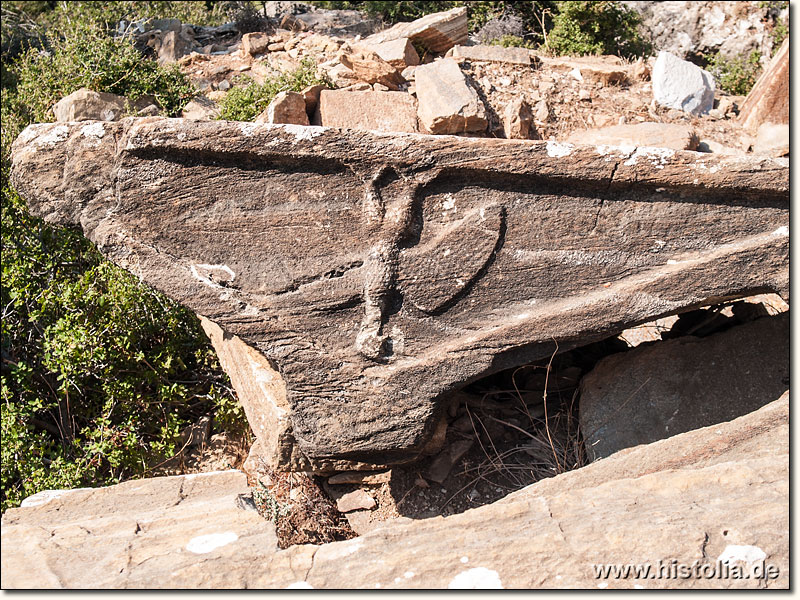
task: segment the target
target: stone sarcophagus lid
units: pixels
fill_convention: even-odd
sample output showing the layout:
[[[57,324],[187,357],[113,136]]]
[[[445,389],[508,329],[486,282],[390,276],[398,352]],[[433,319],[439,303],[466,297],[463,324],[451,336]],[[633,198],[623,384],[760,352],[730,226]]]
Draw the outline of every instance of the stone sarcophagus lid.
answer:
[[[109,259],[199,313],[241,397],[264,457],[278,467],[320,471],[394,464],[416,459],[434,439],[451,391],[487,374],[550,355],[557,344],[561,350],[590,342],[654,318],[726,299],[773,291],[789,297],[789,172],[787,159],[732,158],[646,147],[609,147],[340,130],[315,127],[142,118],[112,123],[91,122],[30,125],[13,148],[13,182],[35,214],[59,225],[78,225]]]

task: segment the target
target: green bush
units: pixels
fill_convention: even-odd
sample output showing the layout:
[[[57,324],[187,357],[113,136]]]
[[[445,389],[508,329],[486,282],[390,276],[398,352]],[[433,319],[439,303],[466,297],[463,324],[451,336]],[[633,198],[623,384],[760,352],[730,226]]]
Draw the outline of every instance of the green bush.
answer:
[[[707,67],[719,84],[720,89],[734,95],[747,95],[755,83],[762,69],[760,61],[761,53],[757,50],[753,50],[748,56],[740,56],[730,59],[724,57],[718,53],[709,59]]]
[[[535,45],[531,42],[524,39],[521,37],[507,34],[489,41],[490,46],[491,45],[506,47],[519,47],[531,49],[534,49]]]
[[[613,54],[627,58],[650,55],[653,46],[643,38],[639,32],[640,17],[634,12],[618,2],[600,0],[602,1],[562,1],[556,2],[557,11],[553,18],[553,27],[547,37],[546,47],[553,53],[564,55]]]
[[[266,79],[263,84],[259,84],[246,77],[241,78],[245,83],[232,88],[220,102],[220,114],[219,119],[237,121],[251,121],[264,111],[277,94],[283,91],[294,91],[298,92],[307,87],[314,84],[330,85],[325,80],[318,77],[316,63],[310,59],[305,59],[297,70],[290,73],[284,73],[274,78]]]
[[[203,415],[215,414],[215,430],[243,432],[247,427],[224,375],[195,315],[103,259],[91,243],[75,231],[51,227],[30,215],[23,201],[10,184],[10,144],[30,122],[52,120],[51,105],[61,97],[83,86],[132,97],[153,93],[168,113],[176,114],[193,91],[176,67],[162,68],[139,54],[128,41],[107,37],[102,26],[87,21],[75,23],[67,36],[50,36],[47,51],[29,49],[12,62],[4,53],[2,65],[2,165],[1,174],[2,238],[0,304],[3,308],[0,418],[2,423],[2,510],[18,505],[22,498],[44,489],[102,485],[149,473],[148,467],[180,449],[180,430]]]

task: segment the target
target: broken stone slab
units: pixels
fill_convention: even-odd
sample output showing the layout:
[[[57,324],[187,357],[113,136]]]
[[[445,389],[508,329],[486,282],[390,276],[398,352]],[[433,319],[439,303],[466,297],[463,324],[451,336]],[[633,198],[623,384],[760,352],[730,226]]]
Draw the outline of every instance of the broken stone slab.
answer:
[[[533,113],[530,106],[524,98],[516,98],[507,105],[503,117],[503,130],[507,139],[538,139],[539,137],[535,127]]]
[[[349,48],[345,46],[338,57],[341,64],[352,72],[357,80],[363,82],[371,84],[379,83],[386,86],[391,90],[397,90],[405,81],[399,71],[393,66],[384,60],[374,51],[366,47]]]
[[[790,131],[788,123],[782,124],[777,124],[769,122],[765,122],[759,126],[753,150],[754,154],[761,154],[776,157],[788,156],[790,149]]]
[[[747,96],[740,109],[739,120],[743,127],[752,132],[757,130],[765,122],[789,125],[789,37],[787,36],[782,45]]]
[[[398,23],[387,30],[371,35],[364,40],[366,44],[372,45],[403,38],[407,38],[432,52],[443,53],[455,45],[466,43],[468,35],[467,7],[457,7],[447,11],[430,14],[409,23]]]
[[[418,100],[418,116],[421,126],[428,132],[434,134],[448,134],[481,131],[485,131],[488,124],[485,106],[474,88],[470,86],[465,76],[454,59],[447,58],[424,65],[418,66],[415,70],[416,95]]]
[[[580,421],[588,456],[594,460],[608,456],[622,449],[651,442],[701,427],[709,426],[747,414],[770,402],[789,389],[789,312],[772,317],[765,317],[704,338],[687,336],[613,355],[602,360],[581,382]]]
[[[248,417],[259,437],[259,416],[267,429],[274,421],[271,404],[286,407],[293,451],[270,459],[284,468],[319,471],[376,469],[417,459],[440,427],[451,393],[479,377],[553,355],[556,341],[561,351],[602,339],[634,325],[720,301],[773,291],[788,299],[788,163],[787,159],[724,157],[665,149],[580,146],[563,143],[377,133],[316,127],[156,118],[130,118],[113,123],[32,124],[14,141],[11,180],[34,214],[54,224],[78,225],[108,258],[219,326],[222,339],[236,337],[262,357],[286,391],[285,401],[262,398],[265,414]]]
[[[128,103],[126,98],[115,94],[103,92],[96,92],[85,88],[81,88],[59,100],[53,107],[53,111],[58,122],[82,121],[92,120],[105,121],[115,121],[119,119],[125,114]]]
[[[563,57],[551,57],[543,55],[536,55],[536,58],[553,69],[572,74],[576,79],[605,85],[621,85],[628,82],[628,67],[623,60],[615,56]]]
[[[359,510],[370,510],[376,507],[376,502],[372,496],[363,490],[359,489],[344,494],[336,500],[337,509],[342,513],[347,513]]]
[[[291,91],[284,91],[277,94],[264,111],[256,117],[255,122],[259,123],[282,124],[309,125],[309,121],[306,109],[306,100],[303,94]]]
[[[681,59],[665,51],[660,51],[652,71],[652,87],[655,100],[660,104],[667,107],[684,111],[697,116],[705,114],[713,108],[715,85],[713,76],[707,71],[687,61]]]
[[[397,39],[375,44],[369,46],[369,48],[378,54],[381,58],[399,71],[402,71],[410,66],[415,66],[420,64],[420,58],[410,39],[406,38],[399,38]]]
[[[417,109],[417,102],[414,97],[404,92],[391,92],[332,90],[321,90],[318,113],[314,120],[322,126],[388,132],[418,132]]]
[[[648,123],[626,124],[591,130],[574,131],[566,140],[572,143],[579,143],[601,145],[626,146],[645,146],[667,148],[675,150],[696,150],[699,142],[698,137],[693,128],[683,124],[661,123]]]
[[[3,588],[272,588],[362,589],[475,587],[534,588],[787,588],[789,584],[789,399],[788,394],[754,413],[733,421],[623,451],[589,466],[538,482],[495,503],[452,516],[386,524],[356,539],[319,546],[301,545],[278,551],[273,525],[249,509],[242,474],[221,473],[134,481],[106,488],[67,492],[45,504],[9,510],[2,516],[1,572]],[[671,564],[672,560],[711,569],[720,557],[750,574],[755,557],[777,569],[777,578],[709,577],[598,579],[593,564]]]
[[[446,52],[447,57],[472,61],[480,61],[527,65],[531,65],[531,57],[530,53],[527,49],[519,48],[485,45],[467,46],[457,45]]]

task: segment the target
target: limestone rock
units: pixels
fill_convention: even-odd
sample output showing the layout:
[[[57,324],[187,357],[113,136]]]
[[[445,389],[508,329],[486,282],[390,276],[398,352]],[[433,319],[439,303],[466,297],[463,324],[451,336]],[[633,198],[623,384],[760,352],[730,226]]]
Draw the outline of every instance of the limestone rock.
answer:
[[[526,65],[531,65],[531,59],[530,52],[526,49],[520,48],[485,45],[468,46],[456,45],[447,52],[447,56],[459,59],[463,59],[471,61],[482,61]]]
[[[488,124],[486,112],[484,105],[474,88],[470,86],[458,65],[451,57],[416,67],[415,73],[416,91],[418,102],[418,115],[421,126],[428,132],[434,134],[448,134],[477,131],[484,131]]]
[[[382,43],[402,38],[408,38],[433,52],[444,53],[456,44],[462,44],[467,41],[468,34],[467,7],[457,7],[447,11],[429,14],[410,23],[398,23],[389,29],[372,35],[364,41],[369,44]]]
[[[304,95],[297,92],[285,91],[277,94],[267,107],[254,121],[259,123],[309,125],[309,121],[306,109],[306,101]]]
[[[374,498],[365,491],[359,489],[345,494],[336,500],[338,512],[347,513],[357,510],[372,510],[376,505]]]
[[[582,143],[600,145],[627,146],[640,146],[669,148],[675,150],[696,150],[698,146],[698,137],[693,129],[689,125],[666,123],[646,123],[618,125],[599,129],[578,131],[572,133],[566,140],[572,143]]]
[[[418,132],[416,101],[413,96],[403,92],[352,91],[338,90],[322,90],[320,94],[319,110],[317,122],[322,126],[377,131]]]
[[[544,142],[378,133],[327,128],[149,117],[113,122],[31,124],[13,144],[11,180],[33,214],[54,224],[79,226],[106,257],[219,326],[219,338],[238,338],[260,356],[286,392],[285,418],[292,423],[293,452],[304,458],[285,463],[317,471],[376,469],[417,459],[435,435],[449,393],[478,378],[552,355],[556,341],[561,351],[596,341],[636,324],[756,290],[775,291],[788,298],[789,169],[786,159],[727,157],[642,147],[625,149]],[[255,431],[273,428],[275,419],[266,396],[264,413],[250,419]]]
[[[743,103],[740,110],[739,119],[743,127],[751,131],[755,131],[765,122],[789,125],[789,37],[787,36],[782,45],[767,67],[761,75]]]
[[[530,106],[524,98],[517,98],[507,105],[503,117],[503,125],[506,139],[538,139],[538,135],[534,123],[533,113]]]
[[[377,53],[367,48],[344,49],[339,56],[340,63],[350,70],[359,81],[371,84],[380,83],[386,86],[391,90],[397,90],[405,81],[398,70],[380,57]]]
[[[761,154],[776,157],[788,156],[790,148],[790,133],[789,124],[776,124],[765,121],[758,129],[756,139],[753,150],[754,154]]]
[[[789,399],[787,395],[746,417],[621,452],[581,469],[540,481],[495,503],[444,518],[409,520],[377,528],[356,539],[317,546],[301,545],[278,551],[273,525],[249,509],[243,475],[233,472],[134,481],[107,488],[67,492],[42,504],[9,510],[3,515],[0,559],[3,588],[196,588],[435,589],[463,587],[623,589],[646,588],[789,588]],[[691,570],[688,577],[597,577],[595,565],[642,564],[669,574],[673,560]],[[721,558],[750,574],[761,556],[774,577],[762,579],[707,576]]]
[[[270,37],[267,33],[261,32],[250,32],[252,33],[247,33],[242,36],[240,49],[242,57],[254,56],[268,51],[268,46],[270,46]]]
[[[397,38],[397,39],[375,44],[368,47],[375,52],[385,61],[401,72],[408,67],[415,66],[420,64],[420,58],[411,41],[407,38]]]
[[[588,455],[594,459],[605,457],[624,448],[647,443],[694,429],[730,420],[758,409],[789,388],[789,313],[783,313],[774,317],[766,317],[705,338],[684,337],[610,356],[600,361],[593,371],[584,377],[581,385],[580,418]]]
[[[221,112],[215,101],[203,96],[198,96],[189,102],[183,109],[181,113],[182,118],[194,120],[212,120],[217,118]]]
[[[703,115],[713,108],[715,84],[713,77],[709,72],[687,61],[682,60],[667,52],[660,51],[652,71],[652,82],[654,98],[660,104],[667,107],[682,110],[694,115]]]
[[[58,122],[97,120],[102,121],[115,121],[121,118],[126,110],[126,98],[110,93],[92,91],[86,88],[81,88],[58,101],[53,107],[53,111]]]

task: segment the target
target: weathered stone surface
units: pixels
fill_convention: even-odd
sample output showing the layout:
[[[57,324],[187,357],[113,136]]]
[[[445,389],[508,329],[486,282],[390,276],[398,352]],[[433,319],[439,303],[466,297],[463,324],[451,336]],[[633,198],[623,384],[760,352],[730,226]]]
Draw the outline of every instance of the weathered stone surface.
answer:
[[[588,455],[593,459],[605,457],[624,448],[651,442],[694,429],[730,420],[759,408],[789,389],[789,312],[773,317],[766,317],[705,338],[688,336],[610,356],[602,360],[581,382],[580,420]]]
[[[285,91],[277,94],[267,107],[254,121],[258,123],[283,124],[309,125],[309,121],[306,109],[306,101],[304,95],[300,93],[291,91]]]
[[[270,43],[270,37],[267,33],[261,32],[253,32],[249,33],[246,33],[242,36],[240,50],[242,57],[253,56],[266,52]]]
[[[456,45],[447,52],[447,56],[459,59],[464,59],[472,61],[483,61],[527,65],[531,65],[531,60],[530,53],[527,49],[521,48],[484,45],[468,46]]]
[[[652,82],[654,98],[661,105],[687,112],[694,115],[703,115],[713,108],[715,84],[713,77],[709,72],[687,61],[682,60],[667,52],[660,51],[652,72]]]
[[[378,54],[381,58],[399,71],[411,66],[415,66],[420,64],[420,58],[411,41],[407,38],[399,38],[397,39],[375,44],[369,46],[369,48]]]
[[[538,135],[534,124],[534,117],[530,106],[524,98],[516,98],[507,105],[503,117],[503,126],[506,139],[538,139]]]
[[[184,28],[180,31],[168,31],[161,36],[159,42],[155,44],[158,56],[157,62],[161,65],[169,64],[177,62],[183,56],[190,54],[195,45],[194,40],[190,33],[190,28]]]
[[[305,88],[300,92],[303,96],[305,101],[307,116],[308,114],[310,119],[316,111],[319,103],[319,99],[321,91],[328,88],[322,84],[315,84]]]
[[[376,502],[373,497],[363,490],[359,489],[352,492],[346,493],[336,500],[337,509],[343,513],[348,513],[357,510],[368,510],[372,509],[376,506]]]
[[[620,452],[587,467],[538,482],[498,502],[449,517],[405,522],[383,526],[353,540],[318,546],[301,545],[277,551],[272,524],[259,518],[239,496],[243,477],[226,473],[136,481],[108,488],[70,492],[45,504],[6,511],[2,523],[2,588],[28,587],[109,588],[345,588],[354,589],[478,587],[531,588],[788,588],[789,580],[789,401],[788,394],[756,412],[733,421]],[[711,568],[738,551],[739,556],[757,555],[779,572],[777,578],[767,580],[662,576],[658,577],[598,578],[594,564],[648,564],[669,573],[673,560],[688,567]],[[734,563],[750,572],[753,564]]]
[[[745,128],[751,131],[755,131],[765,122],[789,125],[789,37],[787,36],[779,50],[761,75],[741,106],[739,120]]]
[[[753,150],[754,154],[762,154],[774,157],[781,157],[789,155],[790,147],[790,133],[789,124],[777,124],[766,122],[761,125],[758,130]]]
[[[696,150],[698,146],[698,137],[690,125],[667,123],[648,123],[618,125],[599,129],[573,132],[568,138],[568,142],[601,145],[628,146],[644,146],[666,148],[677,150]]]
[[[391,471],[377,472],[368,472],[350,471],[348,472],[338,473],[328,478],[327,482],[331,485],[353,484],[364,485],[378,485],[389,482],[391,478]]]
[[[344,48],[339,56],[339,60],[343,66],[352,71],[357,80],[371,84],[378,83],[386,86],[391,90],[397,90],[405,81],[399,71],[389,63],[385,61],[375,52],[366,47],[359,47],[354,49]]]
[[[536,57],[543,63],[557,69],[571,73],[576,79],[606,85],[620,85],[628,82],[628,66],[617,56],[602,55],[604,56],[571,57],[556,57],[540,56]]]
[[[455,60],[450,57],[425,65],[418,66],[415,70],[416,93],[418,101],[418,115],[420,124],[427,132],[435,134],[448,134],[477,131],[484,131],[488,124],[485,106],[474,88],[470,86]]]
[[[444,53],[456,44],[462,44],[467,41],[468,33],[467,11],[466,7],[457,7],[447,11],[429,14],[410,23],[398,23],[389,29],[372,35],[366,38],[365,42],[371,45],[403,38],[407,38],[418,43],[430,51]]]
[[[212,120],[217,118],[220,113],[220,109],[216,102],[204,96],[199,96],[189,102],[183,109],[180,117],[192,120]]]
[[[133,118],[114,123],[38,124],[25,129],[12,148],[12,182],[33,213],[55,223],[79,225],[105,255],[262,353],[284,379],[296,448],[315,470],[344,469],[347,461],[385,465],[415,459],[435,433],[448,393],[479,377],[551,355],[556,340],[563,351],[661,316],[730,298],[773,290],[788,298],[788,161],[784,159],[723,157],[664,149],[575,146],[565,143],[375,133],[314,127],[158,118]]]
[[[324,126],[375,131],[418,132],[416,99],[405,92],[350,91],[338,90],[322,90],[320,94],[319,113],[315,121]]]
[[[97,120],[102,121],[117,121],[125,113],[127,101],[125,97],[109,93],[92,91],[86,88],[81,88],[58,101],[53,107],[53,111],[58,122]]]

